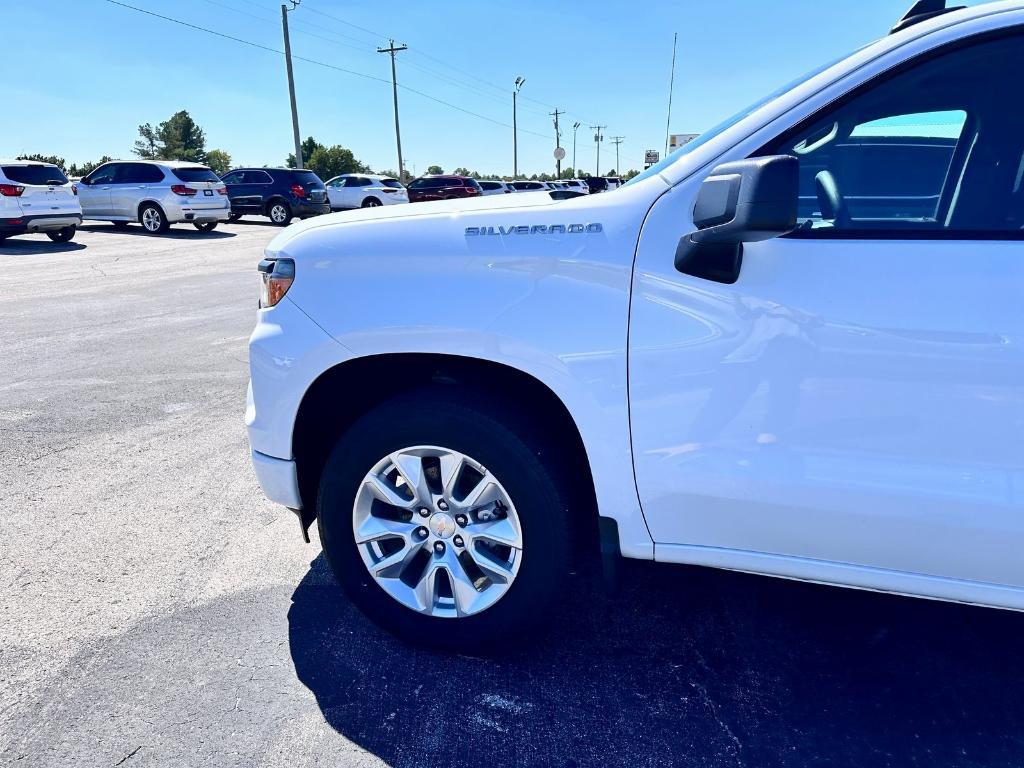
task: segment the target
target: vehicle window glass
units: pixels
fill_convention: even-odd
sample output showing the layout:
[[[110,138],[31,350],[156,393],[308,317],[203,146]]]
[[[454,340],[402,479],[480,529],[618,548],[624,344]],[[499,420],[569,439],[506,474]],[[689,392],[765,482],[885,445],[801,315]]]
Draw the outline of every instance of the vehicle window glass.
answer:
[[[394,179],[387,178],[382,180],[383,186],[391,188],[400,189],[402,188],[402,184],[398,180]]]
[[[90,184],[108,184],[113,183],[121,163],[113,163],[100,167],[87,177]]]
[[[369,179],[362,177],[354,177],[350,183],[351,186],[360,187],[367,186],[371,183]]]
[[[232,185],[241,183],[243,177],[243,172],[232,172],[225,175],[222,179],[226,184]]]
[[[211,169],[200,166],[186,167],[172,168],[171,173],[183,182],[219,182],[220,180]]]
[[[158,166],[142,163],[126,163],[121,166],[116,178],[116,183],[133,184],[141,184],[158,183],[164,181],[164,173]]]
[[[322,182],[313,171],[294,171],[292,174],[293,182],[305,185],[312,184],[316,185],[317,187],[322,186]]]
[[[3,174],[12,182],[29,185],[60,185],[68,183],[68,179],[58,167],[53,165],[35,165],[21,166],[2,166]]]
[[[343,178],[339,179],[333,179],[326,183],[326,186],[333,188],[341,188],[346,186],[347,179]]]
[[[942,236],[954,232],[972,233],[1016,231],[1019,236],[1024,225],[1024,199],[1021,195],[1021,170],[1024,153],[1024,115],[1007,96],[1016,89],[1015,75],[1024,65],[1024,34],[956,46],[910,65],[874,83],[780,138],[756,154],[791,154],[800,164],[799,228],[793,236],[838,237],[881,235],[888,237]]]
[[[499,188],[499,184],[497,182],[489,181],[482,181],[478,183],[480,187],[485,190],[494,190]]]
[[[273,177],[267,172],[260,170],[256,170],[254,171],[247,171],[245,175],[245,182],[251,184],[273,184]]]

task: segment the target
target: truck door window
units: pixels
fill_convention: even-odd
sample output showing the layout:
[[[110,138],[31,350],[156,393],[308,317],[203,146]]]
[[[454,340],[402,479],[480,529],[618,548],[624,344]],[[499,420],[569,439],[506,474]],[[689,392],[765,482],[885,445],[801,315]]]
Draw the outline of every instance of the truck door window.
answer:
[[[966,236],[1020,237],[1022,222],[1014,194],[1024,146],[1024,115],[1009,95],[1019,90],[1012,81],[1024,65],[1024,35],[1018,33],[952,47],[882,77],[780,137],[756,154],[791,154],[800,161],[799,228],[792,237],[933,237]]]

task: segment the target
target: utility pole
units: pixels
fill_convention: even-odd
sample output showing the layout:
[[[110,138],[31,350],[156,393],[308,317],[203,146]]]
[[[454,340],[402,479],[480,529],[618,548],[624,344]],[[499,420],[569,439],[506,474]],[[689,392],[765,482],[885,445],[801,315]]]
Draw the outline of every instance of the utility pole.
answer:
[[[576,163],[576,135],[581,123],[577,121],[573,126],[573,170],[575,179],[580,177],[578,167]]]
[[[525,82],[525,78],[518,76],[515,81],[515,87],[513,93],[513,158],[514,166],[513,179],[518,179],[517,149],[517,110],[516,103],[517,95],[520,89]]]
[[[668,103],[668,112],[666,126],[665,148],[664,157],[668,156],[670,129],[672,106],[672,99],[674,87],[674,76],[676,60],[676,50],[678,33],[674,33],[673,51],[670,80],[670,89]]]
[[[555,137],[556,139],[556,149],[561,146],[560,139],[559,116],[566,113],[556,108],[553,113],[548,114],[554,118]],[[556,157],[556,180],[561,178],[561,159]]]
[[[612,143],[615,144],[616,152],[616,168],[615,168],[617,175],[621,177],[622,173],[621,172],[619,156],[619,146],[623,141],[625,137],[620,136],[616,136],[612,138]]]
[[[402,153],[400,134],[399,113],[398,102],[396,69],[395,56],[396,52],[407,50],[407,45],[403,45],[396,47],[393,39],[389,39],[389,47],[376,49],[378,53],[390,53],[393,85],[394,115],[395,119],[399,180],[405,182],[405,174]]]
[[[595,176],[600,176],[600,144],[603,140],[602,130],[608,126],[597,125],[593,125],[589,127],[596,131],[594,138],[596,146],[597,158],[597,164]]]
[[[294,83],[292,59],[287,15],[289,11],[297,8],[301,0],[289,0],[292,6],[290,10],[285,3],[281,5],[284,43],[291,110],[296,168],[300,169],[304,168],[302,153]]]

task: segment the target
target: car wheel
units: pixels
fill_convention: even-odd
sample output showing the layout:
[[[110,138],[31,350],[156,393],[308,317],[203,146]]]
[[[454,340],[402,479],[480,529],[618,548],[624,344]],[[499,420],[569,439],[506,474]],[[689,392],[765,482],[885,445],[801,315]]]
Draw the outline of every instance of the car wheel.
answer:
[[[218,222],[202,222],[200,223],[194,223],[195,228],[201,232],[210,232],[216,229]]]
[[[241,219],[241,214],[231,213],[228,216],[228,222],[232,223],[236,222]]]
[[[288,204],[282,201],[274,201],[268,208],[268,215],[274,225],[285,226],[292,220],[292,212]]]
[[[370,197],[363,201],[362,206],[360,206],[364,208],[379,207],[382,205],[381,201],[374,197]]]
[[[323,548],[330,566],[347,594],[371,619],[409,642],[471,653],[486,652],[534,630],[565,586],[569,575],[568,510],[562,488],[563,474],[540,447],[541,443],[521,419],[504,419],[499,410],[426,391],[392,400],[364,415],[345,432],[327,461],[319,488],[318,523]]]
[[[124,230],[128,228],[130,222],[124,221],[119,220],[117,221],[112,221],[114,228],[118,230]]]
[[[140,211],[139,219],[144,229],[151,234],[161,234],[166,232],[170,226],[163,211],[158,206],[151,204],[146,204]]]
[[[76,226],[69,226],[56,231],[46,233],[48,238],[55,242],[67,242],[72,240],[76,232]]]

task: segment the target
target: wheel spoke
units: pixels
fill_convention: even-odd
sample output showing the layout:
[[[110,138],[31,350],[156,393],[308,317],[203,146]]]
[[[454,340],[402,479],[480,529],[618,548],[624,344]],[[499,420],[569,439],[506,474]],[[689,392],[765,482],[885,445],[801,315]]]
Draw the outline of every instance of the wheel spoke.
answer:
[[[440,568],[439,563],[431,562],[427,567],[415,588],[415,593],[422,609],[429,613],[433,612],[434,607],[437,599],[437,578]]]
[[[423,547],[423,543],[412,541],[405,541],[405,547],[379,560],[372,565],[371,571],[375,577],[381,579],[398,578]]]
[[[481,539],[518,549],[522,549],[522,537],[518,528],[508,516],[498,520],[473,524],[471,528],[472,536],[476,539]]]
[[[447,454],[439,458],[440,465],[441,481],[443,492],[446,498],[451,498],[462,471],[465,465],[465,457],[460,454]]]
[[[400,537],[408,542],[418,526],[416,524],[390,520],[373,515],[369,515],[361,524],[355,534],[355,543],[361,544],[386,538]]]
[[[492,475],[488,472],[485,472],[477,484],[466,496],[459,504],[465,508],[470,509],[478,508],[502,499],[504,494]]]
[[[454,557],[453,562],[445,568],[448,573],[457,614],[461,616],[471,614],[480,595],[462,566]]]
[[[388,481],[376,474],[371,473],[367,475],[364,481],[364,485],[381,501],[396,507],[408,509],[416,504],[416,498],[409,499],[400,494],[396,489],[392,487]]]
[[[426,505],[431,502],[431,495],[423,465],[423,458],[413,453],[393,453],[390,458],[414,495],[416,502]]]
[[[509,584],[515,576],[513,569],[506,563],[499,562],[488,555],[484,551],[471,547],[468,551],[470,556],[483,573],[494,582],[501,584]]]

